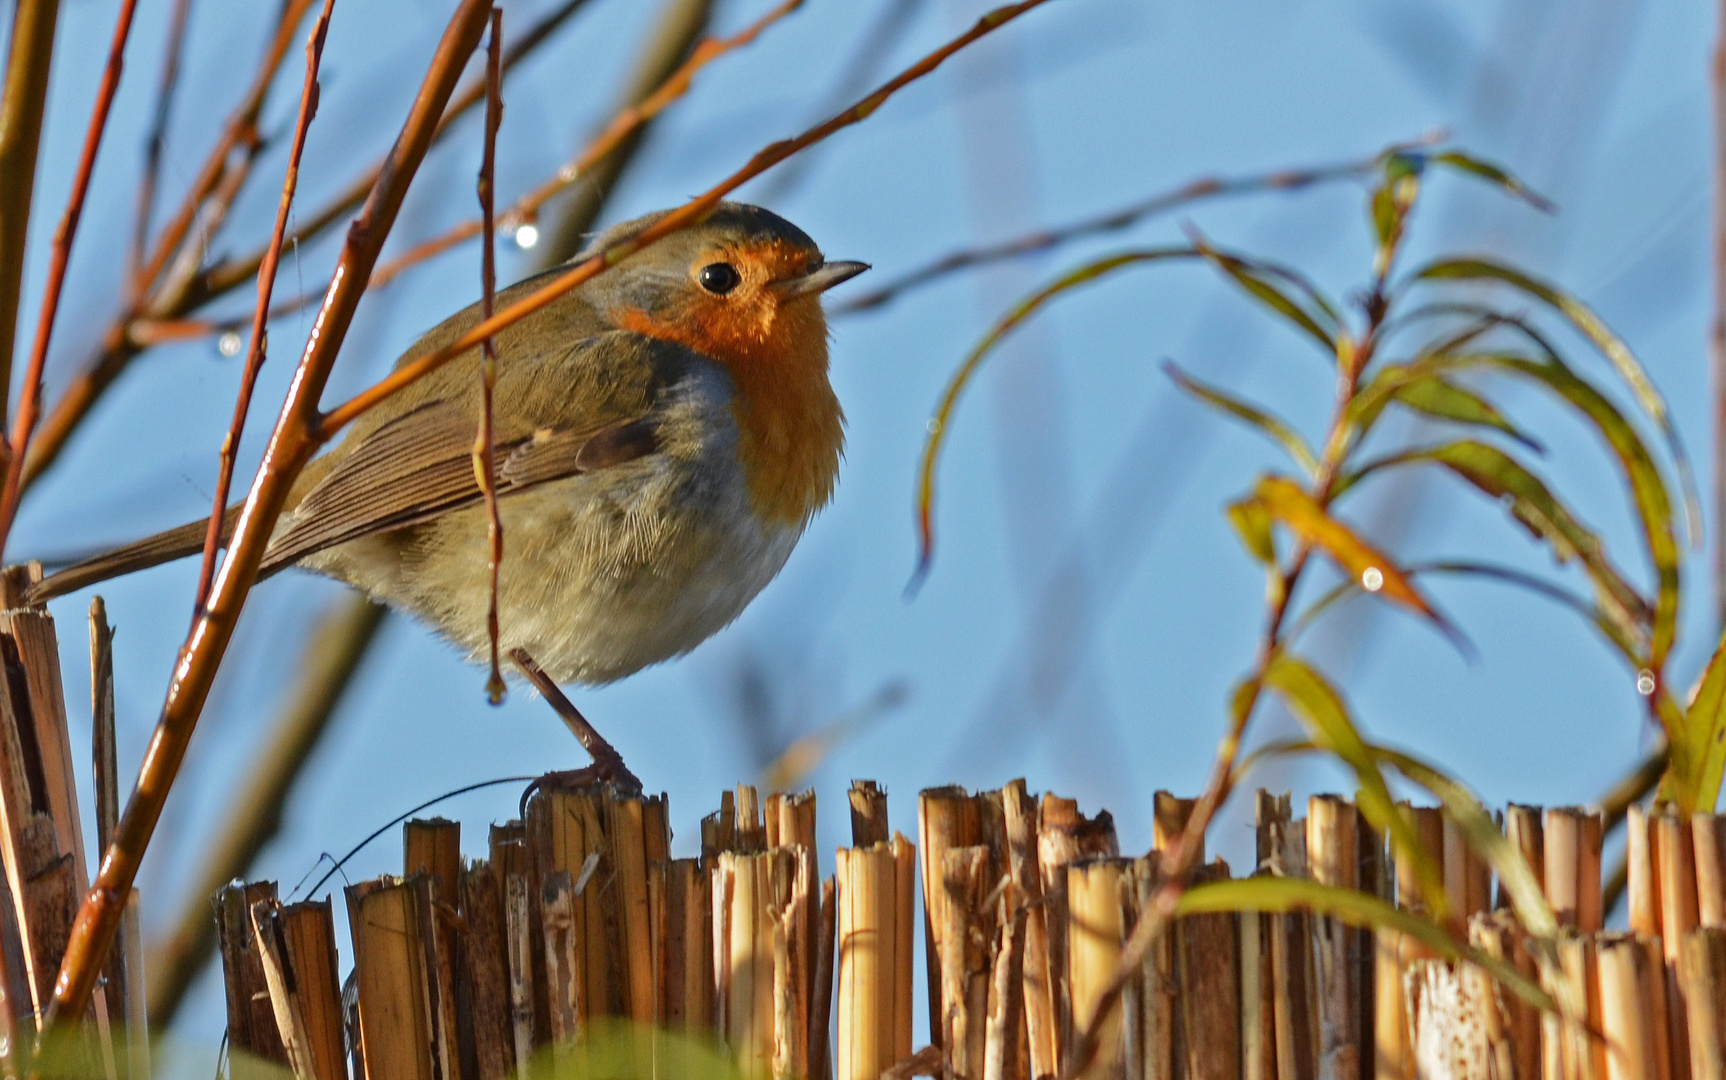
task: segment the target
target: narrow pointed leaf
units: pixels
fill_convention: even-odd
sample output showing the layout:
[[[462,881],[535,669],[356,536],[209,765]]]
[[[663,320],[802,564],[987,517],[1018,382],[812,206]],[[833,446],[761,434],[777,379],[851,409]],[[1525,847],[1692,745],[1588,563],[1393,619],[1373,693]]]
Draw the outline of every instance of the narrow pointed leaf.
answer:
[[[920,465],[916,513],[920,548],[918,566],[912,582],[913,589],[929,569],[934,551],[932,520],[936,468],[958,402],[986,358],[1005,337],[1053,299],[1074,288],[1096,281],[1118,270],[1141,265],[1200,257],[1193,247],[1178,246],[1129,251],[1094,260],[1062,274],[1015,304],[971,350],[949,381],[930,423]]]
[[[1311,911],[1360,928],[1393,931],[1415,939],[1447,959],[1464,960],[1482,968],[1520,998],[1543,1011],[1558,1012],[1558,1004],[1535,983],[1510,964],[1487,955],[1473,946],[1458,943],[1435,922],[1395,908],[1385,901],[1368,893],[1331,886],[1307,879],[1264,876],[1244,879],[1208,882],[1186,889],[1176,906],[1177,916],[1245,911],[1272,913]]]
[[[1262,564],[1271,565],[1277,561],[1273,533],[1273,519],[1259,499],[1249,497],[1232,504],[1226,509],[1227,517],[1250,554]]]
[[[1396,855],[1413,866],[1429,911],[1441,920],[1447,909],[1442,874],[1426,853],[1408,820],[1399,812],[1378,767],[1336,690],[1308,664],[1288,654],[1280,654],[1267,666],[1263,682],[1278,693],[1307,728],[1315,744],[1334,755],[1353,771],[1360,786],[1355,803],[1370,824],[1391,837]]]
[[[1268,512],[1306,542],[1322,550],[1353,579],[1369,583],[1375,575],[1383,595],[1424,615],[1446,630],[1449,624],[1414,588],[1389,558],[1361,539],[1349,528],[1331,516],[1297,485],[1283,477],[1267,476],[1261,480],[1254,494]]]
[[[1688,457],[1671,419],[1667,405],[1633,351],[1588,306],[1566,292],[1504,264],[1486,258],[1440,259],[1415,272],[1413,280],[1494,280],[1541,301],[1562,315],[1606,357],[1638,400],[1639,405],[1661,430],[1678,471],[1686,514],[1686,522],[1692,537],[1699,539],[1701,531],[1699,502]]]
[[[1285,422],[1274,415],[1224,391],[1190,376],[1172,362],[1164,361],[1164,370],[1179,387],[1197,399],[1257,430],[1282,446],[1309,477],[1316,475],[1318,468],[1317,460],[1303,438]]]
[[[1334,358],[1337,353],[1337,331],[1339,319],[1336,309],[1315,287],[1299,274],[1287,268],[1221,251],[1211,246],[1201,238],[1195,238],[1195,248],[1258,301],[1314,338]],[[1293,285],[1307,301],[1303,304],[1286,292],[1282,285]]]
[[[1501,432],[1537,452],[1542,450],[1541,446],[1511,423],[1487,399],[1471,390],[1432,374],[1408,381],[1393,393],[1399,403],[1428,416],[1470,426],[1490,428]]]
[[[1694,810],[1711,814],[1717,806],[1723,775],[1726,770],[1726,635],[1720,644],[1710,660],[1686,715],[1686,726],[1690,743],[1697,749],[1698,770],[1694,788]]]
[[[1552,201],[1529,188],[1512,174],[1498,165],[1456,150],[1451,150],[1425,155],[1428,162],[1448,167],[1489,182],[1545,213],[1556,213],[1558,208]]]

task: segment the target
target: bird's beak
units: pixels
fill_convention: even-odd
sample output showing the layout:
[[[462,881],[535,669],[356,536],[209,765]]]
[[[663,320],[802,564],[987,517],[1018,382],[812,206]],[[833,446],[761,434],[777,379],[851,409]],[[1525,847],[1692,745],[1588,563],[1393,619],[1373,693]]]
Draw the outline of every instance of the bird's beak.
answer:
[[[784,299],[806,294],[822,292],[854,277],[869,269],[869,264],[855,261],[827,261],[818,267],[802,275],[775,283],[774,287]]]

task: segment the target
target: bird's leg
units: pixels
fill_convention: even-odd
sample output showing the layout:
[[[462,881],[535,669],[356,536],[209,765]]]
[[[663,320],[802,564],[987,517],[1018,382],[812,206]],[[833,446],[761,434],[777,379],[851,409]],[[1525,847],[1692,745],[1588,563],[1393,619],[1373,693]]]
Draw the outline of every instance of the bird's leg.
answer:
[[[620,754],[588,721],[524,648],[510,649],[510,657],[565,723],[592,758],[593,764],[582,769],[554,771],[536,781],[534,786],[575,786],[597,782],[608,782],[638,795],[643,789],[640,780],[626,767]]]

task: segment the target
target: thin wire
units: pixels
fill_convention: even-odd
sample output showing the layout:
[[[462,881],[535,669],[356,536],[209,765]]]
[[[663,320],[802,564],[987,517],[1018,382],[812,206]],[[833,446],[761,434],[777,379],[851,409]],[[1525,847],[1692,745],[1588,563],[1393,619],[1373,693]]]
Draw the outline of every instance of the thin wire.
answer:
[[[511,776],[477,783],[447,792],[412,808],[394,818],[367,836],[333,864],[331,869],[308,891],[313,896],[353,857],[373,841],[411,816],[448,799],[488,787],[511,783],[529,782],[538,778],[533,776]]]

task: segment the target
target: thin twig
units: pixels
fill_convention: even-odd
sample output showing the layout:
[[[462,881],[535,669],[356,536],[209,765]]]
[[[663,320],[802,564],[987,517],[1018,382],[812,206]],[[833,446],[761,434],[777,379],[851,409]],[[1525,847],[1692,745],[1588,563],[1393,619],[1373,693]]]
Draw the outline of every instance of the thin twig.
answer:
[[[218,480],[203,551],[194,609],[201,610],[208,597],[214,574],[236,461],[253,393],[267,355],[267,326],[271,300],[286,229],[295,196],[301,158],[311,122],[317,112],[320,91],[318,77],[334,1],[326,0],[305,45],[306,67],[295,130],[282,185],[271,241],[258,275],[257,292],[248,355],[230,427],[221,448]]]
[[[41,307],[12,430],[4,485],[0,492],[0,553],[4,550],[19,499],[24,460],[39,414],[44,369],[73,245],[107,121],[123,70],[123,58],[138,0],[123,0],[118,14],[106,64],[85,137],[71,191],[51,244],[50,260]]]
[[[319,434],[325,439],[406,386],[550,303],[612,266],[670,234],[703,220],[728,193],[794,154],[867,117],[901,88],[933,71],[952,54],[1048,0],[1021,0],[986,13],[973,27],[932,52],[847,109],[795,137],[776,142],[757,152],[744,166],[700,196],[661,217],[639,233],[592,254],[559,277],[471,328],[451,343],[428,352],[403,365],[371,387],[324,414]]]
[[[660,112],[687,93],[697,72],[719,57],[752,43],[765,29],[801,6],[803,0],[786,0],[736,34],[725,38],[706,38],[698,44],[685,61],[645,99],[620,111],[602,132],[573,159],[558,169],[556,174],[516,200],[504,214],[501,221],[508,232],[534,222],[545,204],[570,186],[587,178],[590,170]],[[480,234],[483,222],[467,221],[416,245],[377,268],[371,287],[383,287],[405,270]]]
[[[5,416],[12,376],[12,366],[37,159],[58,14],[58,0],[19,0],[14,9],[3,97],[0,101],[0,417]]]
[[[994,244],[959,250],[893,278],[869,292],[851,298],[831,309],[834,315],[850,314],[882,306],[906,293],[963,270],[1053,249],[1079,240],[1125,230],[1150,218],[1202,200],[1274,191],[1294,191],[1322,183],[1365,176],[1382,158],[1382,154],[1354,161],[1238,177],[1203,177],[1108,212],[1048,229],[1038,230]]]
[[[381,162],[374,164],[345,189],[322,206],[302,218],[300,227],[290,236],[290,245],[304,245],[343,220],[362,203],[377,177]],[[254,275],[266,251],[259,249],[245,256],[221,261],[204,272],[198,286],[200,304],[223,294]],[[589,0],[567,0],[564,4],[544,16],[513,42],[503,55],[502,70],[506,75],[519,60],[526,57]],[[442,139],[456,120],[485,99],[485,80],[483,76],[474,80],[455,95],[439,125],[434,141]],[[298,310],[309,298],[296,298],[288,310]],[[373,285],[382,269],[373,273]]]
[[[134,792],[98,874],[76,917],[44,1024],[44,1035],[74,1027],[82,1016],[125,907],[125,903],[250,588],[256,577],[265,548],[294,482],[319,445],[317,402],[365,288],[364,284],[393,223],[465,63],[484,32],[489,2],[465,0],[451,18],[389,160],[360,217],[350,226],[324,302],[290,388],[258,474],[205,607],[201,610],[182,650]]]
[[[134,232],[129,250],[126,279],[136,285],[141,273],[159,179],[161,159],[171,114],[172,102],[179,78],[180,64],[188,31],[191,0],[175,0],[152,123],[146,146],[143,174],[140,180]]]
[[[502,704],[508,691],[500,669],[498,600],[500,568],[504,550],[504,534],[496,488],[494,414],[493,397],[497,375],[497,357],[494,338],[489,336],[483,341],[481,372],[481,410],[473,453],[475,473],[487,510],[489,591],[487,618],[490,669],[486,687],[488,698],[493,705]],[[483,224],[482,267],[482,318],[489,318],[493,312],[496,291],[494,199],[495,148],[502,112],[500,80],[500,45],[502,10],[492,9],[487,57],[487,101],[484,128],[482,162],[477,186]]]

